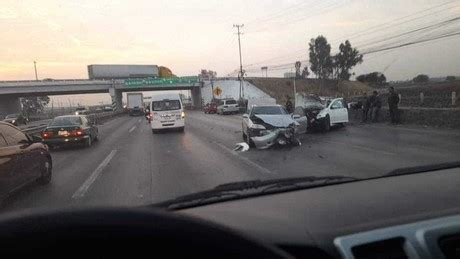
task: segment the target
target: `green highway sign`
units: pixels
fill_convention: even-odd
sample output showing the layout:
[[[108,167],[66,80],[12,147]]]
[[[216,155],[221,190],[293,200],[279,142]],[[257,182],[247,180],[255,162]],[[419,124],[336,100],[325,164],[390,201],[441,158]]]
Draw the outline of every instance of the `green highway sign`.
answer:
[[[179,84],[191,84],[198,83],[198,77],[196,76],[192,76],[190,77],[180,77],[162,78],[158,78],[136,79],[130,79],[124,80],[124,85],[128,87],[134,87],[155,86],[169,86]]]

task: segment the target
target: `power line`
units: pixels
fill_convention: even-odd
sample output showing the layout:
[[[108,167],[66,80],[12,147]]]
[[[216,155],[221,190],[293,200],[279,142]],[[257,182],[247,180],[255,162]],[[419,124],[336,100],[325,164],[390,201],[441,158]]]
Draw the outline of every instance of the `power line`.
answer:
[[[374,29],[387,25],[391,24],[397,21],[403,20],[410,17],[414,16],[418,14],[422,14],[440,7],[448,5],[459,1],[457,0],[451,1],[440,4],[408,15],[397,18],[391,21],[386,22],[369,28],[357,33],[352,34],[347,37],[346,38],[349,38],[358,34],[358,38],[368,32],[370,32],[365,35],[373,34],[380,31],[388,29],[392,27],[402,25],[410,22],[416,20],[448,10],[456,6],[446,8],[433,12],[416,17],[412,19],[384,27],[382,30],[378,30],[372,31]],[[278,59],[284,57],[292,55],[296,55],[296,54],[306,50],[304,49],[300,49],[293,52],[285,55],[272,58],[254,63],[247,65],[248,67],[261,64]],[[334,42],[335,40],[330,41]]]

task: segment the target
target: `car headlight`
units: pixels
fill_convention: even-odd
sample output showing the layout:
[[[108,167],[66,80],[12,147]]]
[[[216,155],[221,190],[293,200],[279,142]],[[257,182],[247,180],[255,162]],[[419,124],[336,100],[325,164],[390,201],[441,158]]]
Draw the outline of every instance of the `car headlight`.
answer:
[[[16,121],[17,120],[12,120],[13,125]]]
[[[79,112],[75,112],[75,115],[79,115]]]

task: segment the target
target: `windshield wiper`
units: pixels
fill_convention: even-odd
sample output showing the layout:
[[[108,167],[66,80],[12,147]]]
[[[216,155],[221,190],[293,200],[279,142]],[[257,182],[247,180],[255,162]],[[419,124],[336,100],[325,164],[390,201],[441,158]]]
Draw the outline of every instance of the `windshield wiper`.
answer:
[[[313,177],[305,177],[265,180],[260,180],[244,181],[219,185],[212,189],[192,194],[179,197],[175,199],[163,202],[153,205],[155,207],[170,209],[177,209],[190,207],[235,199],[243,197],[248,197],[294,190],[304,189],[354,181],[362,180],[358,178],[342,176]]]
[[[392,176],[403,175],[419,173],[448,169],[460,167],[460,161],[457,161],[453,162],[448,162],[444,163],[434,164],[419,166],[403,168],[400,168],[392,171],[384,175],[383,177]]]

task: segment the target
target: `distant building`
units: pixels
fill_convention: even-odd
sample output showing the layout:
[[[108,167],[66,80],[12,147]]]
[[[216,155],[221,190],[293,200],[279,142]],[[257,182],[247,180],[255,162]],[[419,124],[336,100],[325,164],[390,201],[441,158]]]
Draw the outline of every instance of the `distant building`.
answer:
[[[284,78],[295,78],[296,74],[295,72],[288,72],[284,73]]]
[[[156,65],[103,65],[96,65],[88,65],[88,73],[89,79],[105,79],[107,80],[114,79],[143,78],[154,78],[159,77],[159,67]]]

